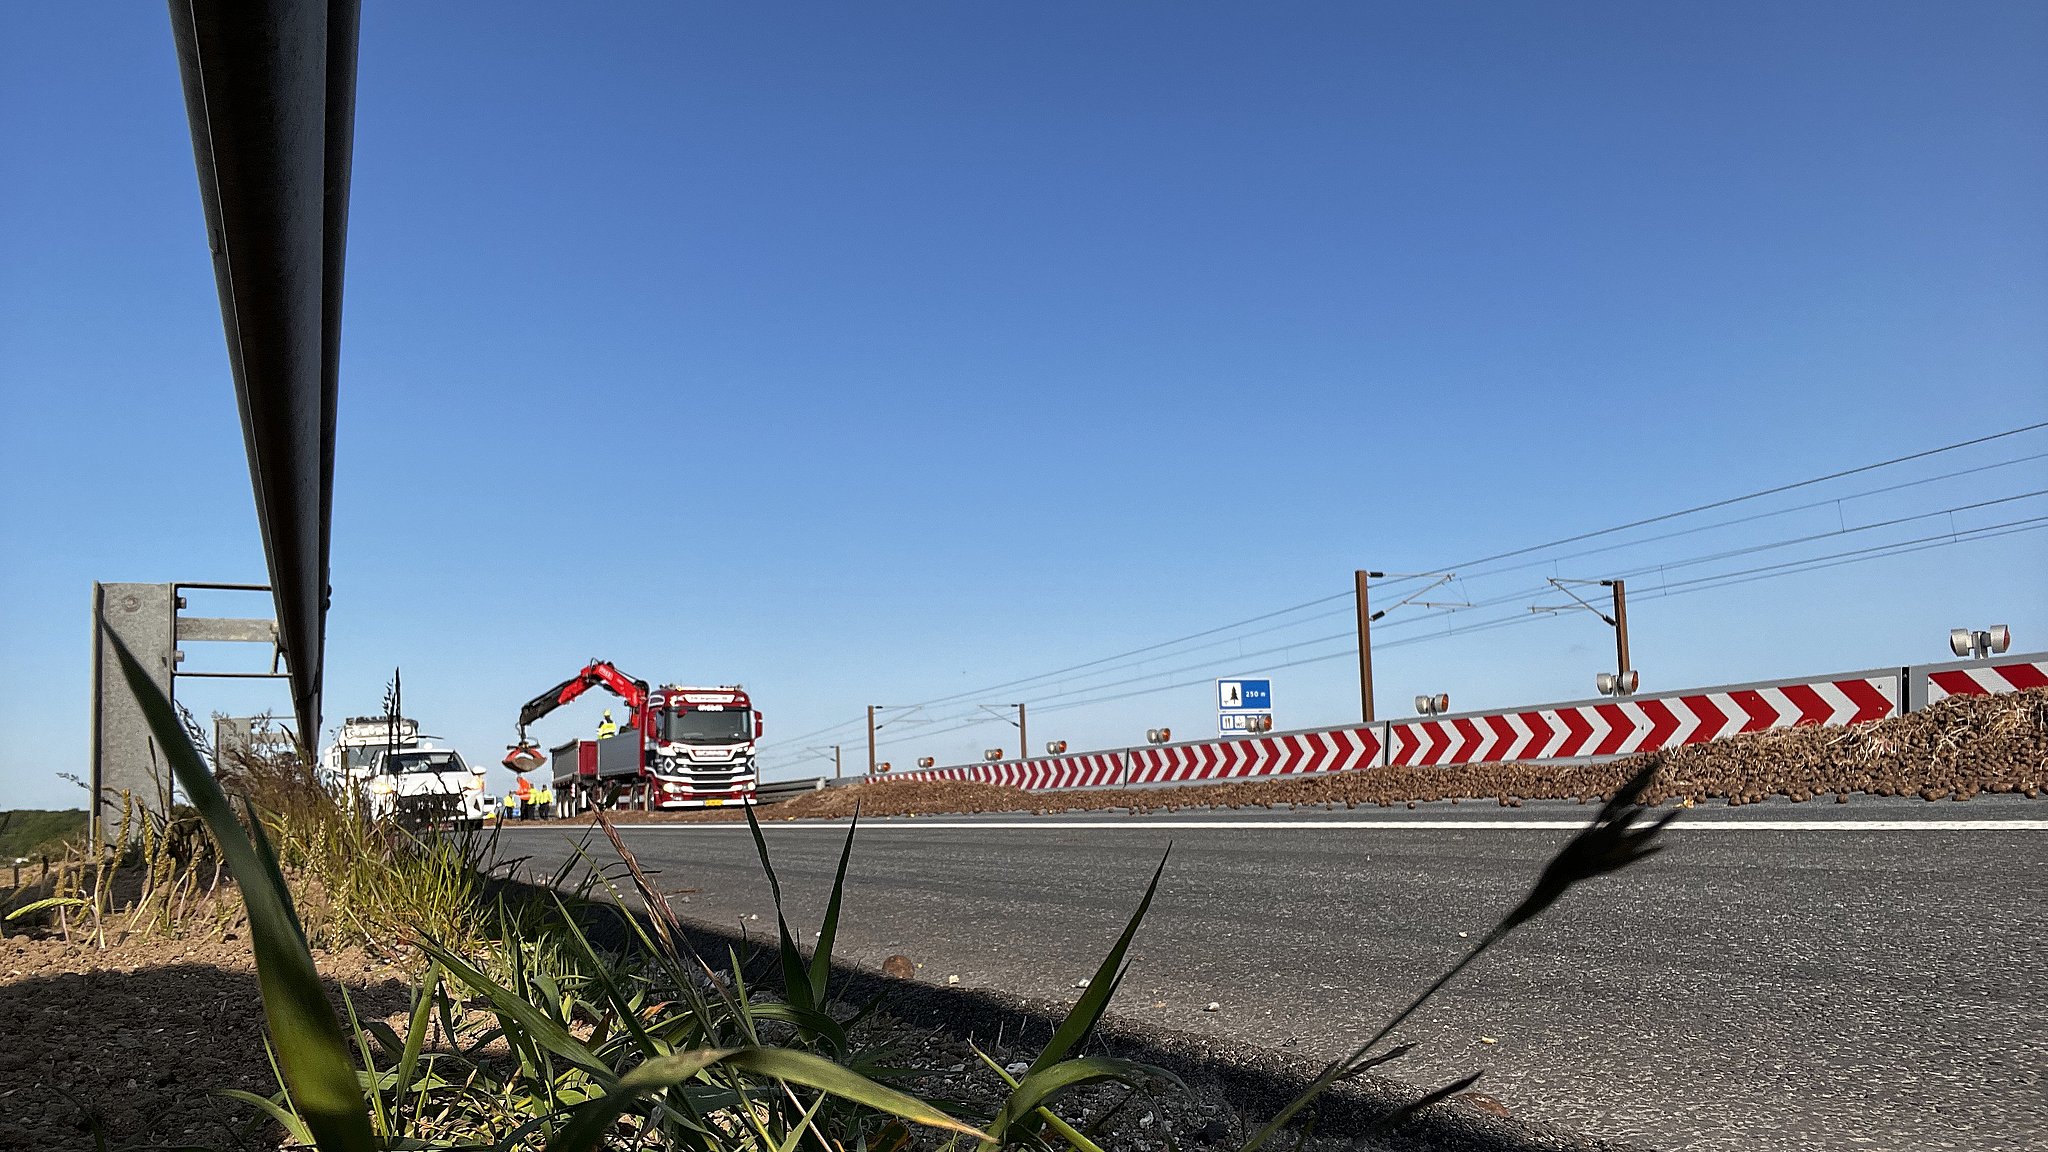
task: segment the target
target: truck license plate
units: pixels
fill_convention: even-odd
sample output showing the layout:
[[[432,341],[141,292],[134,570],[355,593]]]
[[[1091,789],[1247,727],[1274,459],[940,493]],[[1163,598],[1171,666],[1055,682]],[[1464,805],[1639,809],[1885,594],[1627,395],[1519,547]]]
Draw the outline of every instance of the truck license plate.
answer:
[[[725,802],[724,798],[707,798],[704,804],[708,807],[715,807],[722,806]]]

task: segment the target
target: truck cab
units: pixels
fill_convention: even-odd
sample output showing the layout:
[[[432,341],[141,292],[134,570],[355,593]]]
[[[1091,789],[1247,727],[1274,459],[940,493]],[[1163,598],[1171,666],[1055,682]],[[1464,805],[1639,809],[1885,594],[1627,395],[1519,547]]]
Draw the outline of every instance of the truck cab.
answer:
[[[756,803],[756,743],[764,725],[744,690],[737,686],[693,687],[666,685],[648,696],[647,714],[652,730],[648,734],[648,769],[653,779],[652,807],[683,808]]]

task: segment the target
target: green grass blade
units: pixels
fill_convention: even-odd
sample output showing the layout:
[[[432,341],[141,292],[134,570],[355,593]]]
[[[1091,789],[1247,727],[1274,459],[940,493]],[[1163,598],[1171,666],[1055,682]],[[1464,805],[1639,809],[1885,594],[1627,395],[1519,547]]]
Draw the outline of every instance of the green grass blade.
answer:
[[[370,1041],[347,989],[344,985],[340,990],[344,1012],[360,1058],[362,1072],[357,1081],[369,1088],[368,1096],[373,1130],[379,1137],[387,1142],[392,1134],[383,1096],[377,1089],[381,1081],[381,1075],[376,1065]]]
[[[285,911],[290,920],[292,929],[302,938],[305,934],[273,847],[270,843],[266,829],[253,804],[244,796],[243,805],[247,828],[261,866],[280,892],[284,893]]]
[[[282,1084],[312,1139],[324,1152],[367,1152],[376,1145],[366,1105],[339,1022],[324,990],[286,888],[272,860],[266,861],[236,818],[226,795],[200,758],[171,705],[119,638],[108,632],[107,637],[155,738],[179,783],[212,834],[243,894],[267,1027],[277,1051]]]
[[[879,1084],[823,1057],[791,1050],[771,1048],[747,1048],[735,1052],[723,1062],[728,1066],[813,1088],[914,1123],[955,1132],[986,1140],[987,1135],[957,1120],[928,1103]]]
[[[809,972],[813,1004],[821,1008],[827,1003],[827,991],[832,954],[841,911],[844,882],[859,819],[858,804],[844,842],[827,908],[815,946]]]
[[[700,1049],[648,1060],[628,1073],[605,1096],[578,1107],[569,1124],[547,1145],[553,1152],[585,1152],[596,1147],[621,1116],[641,1099],[649,1094],[693,1079],[706,1069],[732,1055],[733,1049]]]
[[[532,1042],[590,1073],[606,1086],[617,1082],[609,1066],[559,1024],[513,992],[498,984],[435,941],[422,937],[416,942],[419,947],[463,984],[484,998],[495,1012],[516,1024]]]
[[[760,861],[771,885],[771,893],[776,913],[779,936],[779,952],[784,981],[784,993],[791,1003],[807,1009],[817,1007],[812,995],[811,979],[803,964],[786,922],[779,880],[772,866],[765,840],[752,806],[746,806],[744,810]]]
[[[1162,1069],[1132,1061],[1105,1057],[1085,1057],[1061,1061],[1043,1070],[1027,1073],[1007,1097],[990,1126],[988,1136],[991,1143],[1002,1146],[1013,1124],[1036,1111],[1056,1094],[1079,1085],[1107,1080],[1132,1083],[1149,1078],[1175,1079]]]
[[[1171,851],[1169,847],[1125,929],[1072,1009],[1056,1030],[1054,1035],[1032,1065],[1027,1077],[1045,1071],[1066,1058],[1093,1028],[1103,1013],[1116,986],[1120,981],[1125,955],[1153,899]]]
[[[848,1038],[844,1027],[825,1012],[811,1009],[802,1009],[790,1004],[777,1004],[770,1002],[756,1002],[748,1006],[748,1012],[757,1020],[772,1020],[790,1024],[806,1034],[817,1037],[836,1055],[843,1054],[848,1046]]]
[[[216,1093],[221,1096],[234,1099],[257,1107],[268,1114],[285,1128],[288,1137],[295,1142],[307,1145],[314,1144],[312,1135],[300,1118],[269,1098],[238,1089],[221,1089]]]
[[[1033,1112],[1033,1118],[1044,1123],[1079,1152],[1105,1152],[1088,1135],[1083,1133],[1042,1105]],[[1020,1082],[1004,1066],[978,1047],[970,1044],[972,1051],[1006,1084],[1014,1091]]]
[[[418,991],[419,998],[410,1019],[403,1049],[395,1069],[396,1077],[392,1093],[394,1110],[403,1109],[405,1098],[415,1082],[434,1005],[441,992],[442,970],[438,962],[431,962],[426,976]],[[399,1122],[393,1134],[403,1136],[405,1124]]]
[[[553,899],[567,933],[576,945],[580,954],[591,966],[591,971],[601,990],[631,1037],[646,1055],[655,1055],[655,1044],[642,1026],[632,1006],[610,975],[609,967],[597,954],[585,935],[576,924],[562,900],[557,894]]]

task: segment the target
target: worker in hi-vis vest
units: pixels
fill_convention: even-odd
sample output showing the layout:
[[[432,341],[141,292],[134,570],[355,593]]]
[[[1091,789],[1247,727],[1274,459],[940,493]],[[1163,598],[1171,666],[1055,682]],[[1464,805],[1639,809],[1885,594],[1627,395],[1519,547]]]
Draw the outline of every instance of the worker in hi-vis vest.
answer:
[[[602,738],[616,735],[619,730],[618,725],[614,722],[610,710],[606,709],[597,727],[597,737]]]

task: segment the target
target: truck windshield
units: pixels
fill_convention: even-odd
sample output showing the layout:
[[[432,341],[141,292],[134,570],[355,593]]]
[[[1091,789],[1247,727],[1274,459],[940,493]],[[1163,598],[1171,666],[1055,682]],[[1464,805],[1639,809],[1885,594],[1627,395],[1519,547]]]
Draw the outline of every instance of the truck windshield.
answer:
[[[680,712],[671,710],[663,712],[663,741],[697,744],[727,744],[743,742],[751,738],[750,712],[746,710],[707,711],[693,709]]]
[[[461,772],[468,770],[455,751],[432,751],[401,752],[386,758],[386,772],[391,774]]]

